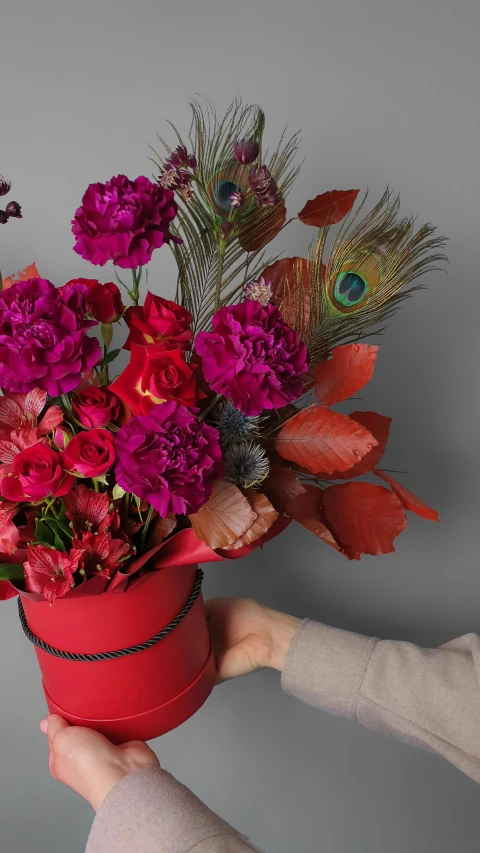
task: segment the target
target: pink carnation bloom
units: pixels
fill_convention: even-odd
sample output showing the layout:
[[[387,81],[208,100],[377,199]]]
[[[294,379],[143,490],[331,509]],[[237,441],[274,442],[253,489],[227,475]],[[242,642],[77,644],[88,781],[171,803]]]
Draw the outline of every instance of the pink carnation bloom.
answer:
[[[132,269],[148,264],[154,250],[171,241],[181,243],[180,239],[170,234],[169,227],[177,212],[173,191],[165,189],[142,175],[132,182],[124,175],[118,175],[106,183],[97,183],[89,185],[72,222],[72,232],[76,241],[74,249],[80,256],[94,264],[102,266],[111,259],[119,268]]]
[[[248,416],[257,416],[265,410],[281,408],[299,397],[302,392],[302,378],[308,367],[308,350],[296,331],[286,324],[278,308],[272,304],[262,305],[259,301],[248,300],[236,305],[224,307],[218,310],[212,320],[212,332],[200,332],[195,338],[195,349],[202,358],[204,376],[212,390],[230,399],[235,407]]]

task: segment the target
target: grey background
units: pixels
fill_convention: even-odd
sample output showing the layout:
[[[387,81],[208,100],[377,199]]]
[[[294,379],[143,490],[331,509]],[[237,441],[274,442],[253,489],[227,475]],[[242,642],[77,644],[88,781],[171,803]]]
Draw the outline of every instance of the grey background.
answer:
[[[480,585],[478,552],[479,404],[477,333],[479,281],[479,63],[480,7],[472,0],[342,0],[157,2],[117,0],[2,0],[0,7],[0,169],[14,180],[13,196],[23,204],[24,220],[0,229],[0,266],[5,275],[36,259],[41,272],[59,285],[75,275],[96,276],[96,271],[71,251],[70,219],[88,183],[120,172],[149,174],[147,142],[154,143],[156,130],[167,133],[167,117],[186,131],[189,118],[185,100],[196,92],[211,96],[222,110],[235,94],[262,104],[267,112],[267,137],[274,141],[285,123],[303,130],[305,165],[289,202],[292,213],[319,190],[368,186],[374,200],[389,183],[401,192],[403,211],[436,223],[449,238],[450,274],[429,276],[429,289],[402,307],[385,338],[374,378],[360,404],[394,417],[387,459],[390,467],[411,469],[413,489],[441,511],[441,526],[412,519],[393,556],[347,563],[307,532],[292,528],[263,551],[237,564],[208,567],[205,593],[253,596],[274,607],[369,634],[434,645],[480,627]],[[439,758],[389,741],[341,719],[331,718],[282,695],[276,673],[262,673],[220,687],[196,718],[154,744],[163,765],[262,848],[277,853],[381,853],[478,851],[479,792],[473,783]],[[92,816],[86,804],[48,778],[44,738],[36,730],[45,710],[33,651],[21,634],[14,601],[1,605],[0,800],[1,853],[81,853]],[[173,288],[173,265],[168,250],[156,252],[149,277],[152,289],[169,295]],[[312,232],[299,224],[287,230],[283,243],[285,254],[304,252]]]

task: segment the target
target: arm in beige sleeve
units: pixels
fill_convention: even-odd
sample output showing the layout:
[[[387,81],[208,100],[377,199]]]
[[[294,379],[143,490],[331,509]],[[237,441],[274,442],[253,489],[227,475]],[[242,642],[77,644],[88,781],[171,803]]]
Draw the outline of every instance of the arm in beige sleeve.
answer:
[[[101,805],[92,827],[85,853],[162,853],[247,853],[258,850],[229,825],[211,811],[188,789],[175,780],[169,773],[154,767],[131,773],[115,786]]]
[[[377,640],[305,620],[298,628],[289,647],[282,674],[282,685],[285,692],[321,709],[357,720],[370,728],[412,744],[437,752],[480,784],[480,638],[473,633],[450,642],[437,649],[423,649],[406,642]]]

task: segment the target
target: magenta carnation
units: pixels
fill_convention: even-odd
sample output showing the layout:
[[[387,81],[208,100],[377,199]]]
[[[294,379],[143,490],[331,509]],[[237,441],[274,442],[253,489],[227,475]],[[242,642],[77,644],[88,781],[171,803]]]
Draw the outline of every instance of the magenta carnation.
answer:
[[[298,398],[302,392],[302,377],[307,369],[308,350],[296,331],[286,324],[278,308],[270,303],[264,306],[258,301],[248,300],[239,304],[224,307],[217,311],[212,320],[213,333],[201,332],[196,337],[195,348],[203,360],[203,371],[206,380],[214,391],[230,399],[235,407],[247,415],[255,416],[267,409],[279,408]]]
[[[173,192],[164,188],[141,175],[133,182],[123,175],[118,175],[105,184],[97,183],[89,185],[82,199],[82,206],[78,208],[72,221],[72,231],[76,240],[74,250],[85,259],[94,264],[102,266],[111,259],[120,268],[132,269],[146,264],[150,261],[153,251],[169,241],[182,242],[169,232],[169,226],[177,212]]]
[[[85,319],[87,311],[87,288],[81,284],[67,285],[60,290],[48,281],[39,278],[18,282],[0,294],[0,386],[9,391],[25,393],[37,387],[54,397],[72,390],[78,386],[83,372],[92,369],[102,356],[98,340],[86,336],[87,329],[97,322]]]
[[[198,420],[192,411],[176,401],[170,401],[154,407],[149,414],[134,417],[122,427],[116,435],[115,446],[117,458],[116,476],[118,484],[127,491],[148,502],[156,509],[161,517],[166,517],[169,513],[184,514],[195,512],[204,504],[211,494],[213,482],[223,474],[223,467],[218,430]]]

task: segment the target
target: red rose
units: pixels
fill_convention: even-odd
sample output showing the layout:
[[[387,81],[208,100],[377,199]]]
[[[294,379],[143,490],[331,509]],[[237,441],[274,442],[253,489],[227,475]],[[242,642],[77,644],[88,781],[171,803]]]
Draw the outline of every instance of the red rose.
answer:
[[[16,502],[27,501],[41,501],[50,496],[60,497],[66,494],[72,487],[74,480],[62,467],[60,455],[42,443],[37,443],[18,453],[13,460],[11,473],[3,478],[1,482],[1,495],[8,500]]]
[[[115,461],[114,446],[114,438],[112,433],[105,429],[92,429],[76,435],[68,444],[62,455],[62,461],[64,468],[83,477],[99,477],[106,473]]]
[[[193,320],[192,315],[184,308],[176,303],[154,295],[148,292],[143,307],[130,307],[125,314],[125,319],[130,331],[129,336],[124,346],[127,350],[131,348],[132,343],[147,345],[152,344],[163,345],[163,350],[189,349],[193,334],[190,326]]]
[[[90,429],[104,427],[118,417],[120,410],[120,402],[116,397],[108,388],[89,386],[80,392],[74,400],[72,405],[77,418],[82,425]]]
[[[204,395],[197,391],[195,372],[196,368],[186,363],[180,350],[165,351],[162,345],[152,345],[144,347],[132,342],[130,363],[120,376],[111,385],[115,393],[129,405],[135,415],[149,412],[152,407],[171,399],[181,402],[186,406],[193,406],[198,399]]]
[[[68,284],[77,283],[85,284],[88,288],[87,301],[89,311],[96,320],[103,323],[112,323],[117,321],[122,317],[124,309],[120,291],[117,285],[113,282],[109,282],[102,284],[97,280],[78,278],[71,280]]]

